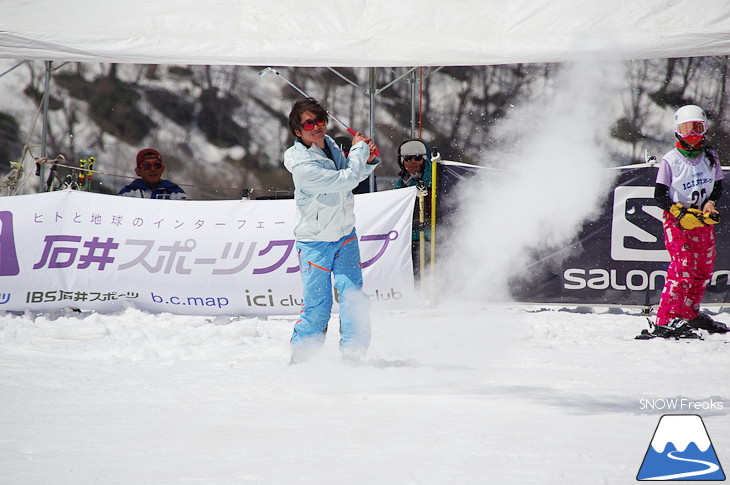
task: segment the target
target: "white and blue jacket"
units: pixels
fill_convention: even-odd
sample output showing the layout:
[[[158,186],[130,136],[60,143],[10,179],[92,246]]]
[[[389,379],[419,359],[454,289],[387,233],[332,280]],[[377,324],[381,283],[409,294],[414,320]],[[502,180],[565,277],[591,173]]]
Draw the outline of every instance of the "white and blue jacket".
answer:
[[[380,160],[376,158],[371,164],[366,163],[370,155],[368,144],[362,141],[354,145],[346,157],[331,137],[325,135],[325,142],[332,156],[328,157],[324,150],[315,145],[307,147],[299,139],[284,153],[284,165],[292,174],[294,184],[297,215],[294,233],[295,239],[299,241],[336,241],[352,232],[355,224],[353,189],[363,180],[371,174]]]
[[[149,188],[141,179],[137,179],[120,190],[118,195],[130,197],[158,199],[173,199],[177,200],[184,199],[188,199],[186,193],[176,184],[168,180],[161,180],[159,184],[154,190]]]

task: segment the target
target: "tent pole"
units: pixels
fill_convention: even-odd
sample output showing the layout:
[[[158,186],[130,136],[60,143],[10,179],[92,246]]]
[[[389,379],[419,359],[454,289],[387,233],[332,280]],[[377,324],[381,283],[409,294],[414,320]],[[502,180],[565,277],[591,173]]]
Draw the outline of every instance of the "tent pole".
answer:
[[[369,70],[369,85],[370,111],[369,113],[370,137],[375,137],[375,117],[376,75],[376,68],[372,66]],[[375,192],[375,178],[373,173],[369,177],[369,193]]]
[[[369,119],[370,133],[369,137],[374,137],[375,133],[375,100],[377,89],[375,84],[376,78],[376,68],[372,66],[369,70],[369,87],[368,91],[370,103]]]
[[[11,72],[17,68],[29,61],[22,61],[0,74],[0,77],[2,77]]]
[[[47,147],[48,125],[49,124],[48,115],[49,100],[50,96],[49,90],[50,86],[50,79],[52,72],[52,61],[45,61],[45,68],[44,91],[42,111],[43,111],[42,130],[41,159],[47,157]],[[39,164],[37,167],[36,173],[39,177],[39,191],[44,192],[44,186],[43,165]]]
[[[410,89],[411,93],[411,120],[410,137],[411,139],[416,138],[416,95],[417,91],[416,86],[416,74],[415,70],[412,70],[409,76]]]
[[[430,241],[430,267],[429,290],[429,301],[431,306],[435,306],[436,300],[436,257],[437,215],[438,165],[441,161],[441,157],[440,152],[436,152],[432,159],[431,169],[432,177],[430,215],[429,213],[431,228]]]
[[[419,119],[418,124],[418,138],[422,138],[423,126],[423,67],[419,67],[418,84],[418,88],[417,90],[419,99],[418,106]]]

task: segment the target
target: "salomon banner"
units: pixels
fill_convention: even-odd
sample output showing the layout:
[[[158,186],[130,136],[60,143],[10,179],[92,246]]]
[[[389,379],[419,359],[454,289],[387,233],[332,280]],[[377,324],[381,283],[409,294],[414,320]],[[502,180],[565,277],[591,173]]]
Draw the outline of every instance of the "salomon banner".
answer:
[[[0,311],[41,311],[66,307],[106,311],[118,309],[127,302],[147,311],[200,315],[241,315],[298,314],[302,303],[300,271],[293,233],[295,214],[295,200],[176,201],[129,198],[75,191],[62,191],[0,198]],[[416,305],[411,256],[411,227],[416,188],[356,195],[355,210],[366,293],[370,296],[373,309],[397,309]]]
[[[589,304],[612,304],[646,306],[657,306],[664,285],[669,256],[665,249],[662,225],[662,211],[653,199],[657,165],[641,164],[616,169],[620,174],[599,216],[584,225],[577,239],[565,248],[550,254],[543,254],[537,261],[523,262],[530,265],[531,281],[515,281],[511,289],[514,299],[518,301],[544,303]],[[712,278],[702,303],[727,303],[730,290],[728,279],[730,272],[730,204],[726,195],[717,206],[723,220],[715,226],[717,241],[717,258]],[[437,217],[439,228],[447,228],[449,219],[456,210],[451,192],[461,181],[486,170],[477,166],[447,162],[438,166],[439,203]],[[445,231],[438,236],[440,241],[449,234]]]

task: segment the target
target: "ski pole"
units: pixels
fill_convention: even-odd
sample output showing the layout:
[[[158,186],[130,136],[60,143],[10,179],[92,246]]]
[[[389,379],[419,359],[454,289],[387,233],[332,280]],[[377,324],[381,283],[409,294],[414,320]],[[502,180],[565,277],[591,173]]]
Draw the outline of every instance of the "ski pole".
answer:
[[[310,96],[286,78],[279,72],[271,67],[266,67],[259,72],[259,76],[262,77],[266,76],[270,72],[272,72],[278,76],[298,92],[304,96],[304,97],[309,98]],[[329,115],[343,127],[353,136],[358,133],[349,127],[349,126],[328,110],[325,110]],[[380,154],[379,150],[376,150],[374,155],[379,156]]]
[[[425,278],[425,224],[425,198],[428,194],[428,191],[422,179],[418,181],[417,188],[417,193],[419,212],[418,226],[419,240],[419,279]]]

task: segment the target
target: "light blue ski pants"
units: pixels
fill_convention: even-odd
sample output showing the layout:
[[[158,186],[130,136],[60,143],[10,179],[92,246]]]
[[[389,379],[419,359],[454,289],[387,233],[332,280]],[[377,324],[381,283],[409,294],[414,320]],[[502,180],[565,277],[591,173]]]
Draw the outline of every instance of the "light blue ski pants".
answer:
[[[333,302],[332,279],[337,292],[340,309],[340,349],[344,352],[365,352],[370,343],[371,333],[369,314],[369,298],[362,290],[363,282],[358,241],[354,228],[351,233],[335,242],[304,242],[300,241],[296,243],[302,276],[304,301],[300,318],[295,324],[291,342],[294,349],[306,346],[316,347],[324,343]]]

